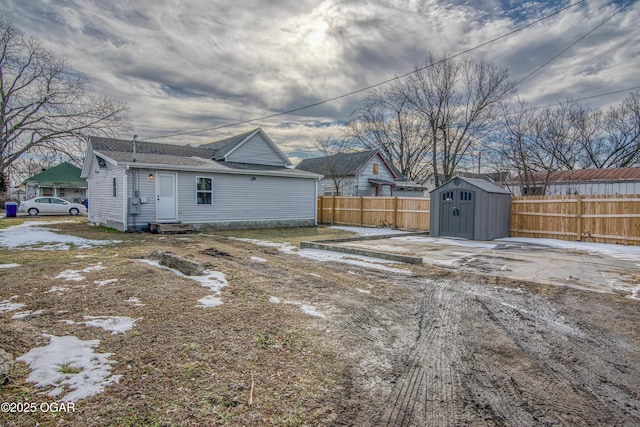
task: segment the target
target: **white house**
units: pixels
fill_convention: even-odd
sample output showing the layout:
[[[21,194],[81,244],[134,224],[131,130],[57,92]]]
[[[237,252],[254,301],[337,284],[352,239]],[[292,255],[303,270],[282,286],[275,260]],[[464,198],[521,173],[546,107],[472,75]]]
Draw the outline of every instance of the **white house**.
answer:
[[[316,182],[320,177],[315,174],[293,169],[289,160],[263,130],[259,128],[249,132],[216,142],[195,147],[160,143],[138,142],[96,137],[90,138],[82,172],[88,183],[88,221],[123,231],[148,230],[151,224],[180,222],[190,224],[197,229],[248,228],[306,226],[316,226]]]
[[[322,175],[323,177],[318,183],[318,194],[326,196],[338,194],[342,196],[423,196],[424,188],[404,178],[399,171],[390,164],[378,150],[365,151],[346,153],[340,153],[330,156],[311,158],[302,160],[296,167],[297,169]],[[339,188],[336,192],[336,182]]]

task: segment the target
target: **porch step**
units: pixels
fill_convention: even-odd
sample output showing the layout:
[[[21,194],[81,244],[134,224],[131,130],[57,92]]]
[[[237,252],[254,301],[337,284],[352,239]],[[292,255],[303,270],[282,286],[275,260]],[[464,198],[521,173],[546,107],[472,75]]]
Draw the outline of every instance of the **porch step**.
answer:
[[[193,233],[194,231],[192,224],[178,223],[149,223],[149,230],[151,233],[164,234],[178,234]]]

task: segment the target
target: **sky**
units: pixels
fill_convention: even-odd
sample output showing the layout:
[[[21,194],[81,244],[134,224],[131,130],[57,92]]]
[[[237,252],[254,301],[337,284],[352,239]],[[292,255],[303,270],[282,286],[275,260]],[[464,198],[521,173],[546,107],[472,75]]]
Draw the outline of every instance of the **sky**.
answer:
[[[331,99],[413,71],[429,53],[454,55],[508,33],[577,1],[459,0],[285,0],[268,1],[193,0],[0,0],[5,18],[18,29],[41,40],[53,53],[67,58],[74,69],[90,78],[93,91],[128,103],[134,131],[138,139],[194,145],[215,141],[261,126],[293,161],[316,155],[312,141],[321,128],[338,129],[362,102],[363,92],[286,115],[229,126]],[[583,101],[589,105],[603,108],[621,102],[640,82],[640,2],[633,1],[624,10],[518,86],[518,97],[538,106],[619,91],[623,92]],[[587,0],[557,15],[465,55],[470,58],[490,61],[508,68],[512,79],[517,82],[614,14],[628,0]],[[168,135],[218,127],[227,126],[216,130],[173,137]]]

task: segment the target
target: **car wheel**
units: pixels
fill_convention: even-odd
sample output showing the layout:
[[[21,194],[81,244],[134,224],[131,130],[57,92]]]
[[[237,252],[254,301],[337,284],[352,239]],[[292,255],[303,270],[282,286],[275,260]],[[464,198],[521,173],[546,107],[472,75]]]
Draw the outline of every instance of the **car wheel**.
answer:
[[[30,208],[28,211],[28,213],[30,216],[34,216],[38,215],[39,212],[38,209],[34,208]]]
[[[79,214],[79,210],[76,208],[72,208],[69,210],[69,214],[73,216],[77,216]]]

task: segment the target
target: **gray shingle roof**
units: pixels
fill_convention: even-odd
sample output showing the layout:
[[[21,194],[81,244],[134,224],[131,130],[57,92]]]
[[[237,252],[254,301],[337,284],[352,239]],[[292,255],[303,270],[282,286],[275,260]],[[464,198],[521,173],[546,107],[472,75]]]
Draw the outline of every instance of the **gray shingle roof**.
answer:
[[[239,144],[245,140],[249,136],[253,133],[259,129],[255,129],[248,132],[228,138],[210,143],[206,144],[200,145],[201,148],[212,150],[216,159],[222,159]]]
[[[331,156],[311,158],[302,160],[295,168],[298,169],[315,173],[327,176],[335,176],[339,177],[356,175],[359,170],[377,153],[377,149],[352,153],[339,153]]]
[[[317,177],[304,171],[289,168],[282,166],[274,166],[218,161],[214,159],[216,151],[202,146],[192,147],[179,145],[138,141],[136,145],[136,163],[140,164],[172,167],[173,169],[186,168],[218,172],[244,171],[257,173],[264,172],[268,174],[275,173],[279,175],[289,175],[305,177]],[[118,163],[133,164],[133,141],[98,137],[90,137],[90,142],[94,152],[100,154]],[[247,133],[224,141],[231,145],[231,139],[237,144],[246,138],[251,133]]]

